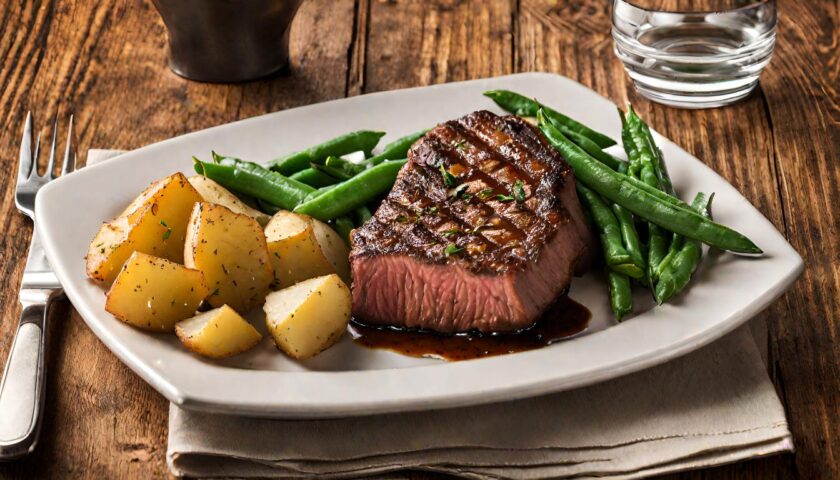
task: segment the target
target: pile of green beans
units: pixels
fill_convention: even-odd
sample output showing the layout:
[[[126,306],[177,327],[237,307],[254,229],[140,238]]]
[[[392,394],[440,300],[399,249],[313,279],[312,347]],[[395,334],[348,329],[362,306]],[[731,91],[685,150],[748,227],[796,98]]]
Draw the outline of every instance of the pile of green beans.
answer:
[[[384,133],[368,131],[352,132],[274,161],[269,168],[250,162],[212,152],[212,161],[206,162],[194,158],[194,167],[197,172],[219,183],[267,214],[273,214],[282,209],[303,213],[329,223],[347,240],[352,229],[370,219],[372,215],[370,207],[390,190],[412,144],[428,131],[424,130],[400,138],[385,146],[378,155],[370,155]],[[364,151],[367,158],[359,162],[353,162],[340,157],[356,151]]]
[[[536,117],[538,126],[550,144],[556,148],[574,169],[577,181],[576,187],[585,212],[600,240],[608,281],[610,304],[615,317],[620,320],[633,310],[632,286],[634,282],[649,288],[658,304],[666,302],[685,288],[700,260],[702,244],[739,253],[760,254],[761,250],[749,239],[736,231],[712,221],[710,213],[712,195],[698,194],[691,206],[678,198],[668,175],[662,152],[657,146],[648,126],[630,106],[626,115],[619,108],[622,124],[621,139],[628,161],[622,161],[603,150],[617,143],[612,139],[524,95],[504,90],[496,90],[484,93],[507,112],[528,117]]]

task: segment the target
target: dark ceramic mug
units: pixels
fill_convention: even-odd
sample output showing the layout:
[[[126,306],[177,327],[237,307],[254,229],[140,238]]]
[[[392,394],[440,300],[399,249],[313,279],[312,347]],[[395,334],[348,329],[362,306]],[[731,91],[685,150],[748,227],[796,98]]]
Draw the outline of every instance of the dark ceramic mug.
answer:
[[[292,21],[303,0],[152,0],[167,27],[170,51],[169,60],[170,68],[179,75],[192,80],[220,83],[248,81],[272,75],[285,66],[288,61],[289,35]]]

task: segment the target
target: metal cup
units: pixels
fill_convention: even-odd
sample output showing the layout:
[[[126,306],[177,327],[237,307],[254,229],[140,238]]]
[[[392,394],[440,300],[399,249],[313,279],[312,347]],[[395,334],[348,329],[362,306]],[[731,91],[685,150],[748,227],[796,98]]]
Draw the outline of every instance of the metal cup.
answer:
[[[288,60],[289,34],[292,21],[303,0],[152,0],[166,25],[170,50],[169,66],[176,74],[189,79],[206,82],[220,83],[248,81],[272,75],[284,67]]]

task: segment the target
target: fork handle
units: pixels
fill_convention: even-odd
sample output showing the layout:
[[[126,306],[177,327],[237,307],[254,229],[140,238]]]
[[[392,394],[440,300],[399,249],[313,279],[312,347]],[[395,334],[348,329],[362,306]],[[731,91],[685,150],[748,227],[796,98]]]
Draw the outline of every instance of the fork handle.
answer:
[[[41,302],[23,303],[19,325],[17,329],[0,386],[0,460],[8,460],[24,456],[33,450],[38,439],[43,409],[46,372],[46,361],[47,323],[55,294],[45,293]]]

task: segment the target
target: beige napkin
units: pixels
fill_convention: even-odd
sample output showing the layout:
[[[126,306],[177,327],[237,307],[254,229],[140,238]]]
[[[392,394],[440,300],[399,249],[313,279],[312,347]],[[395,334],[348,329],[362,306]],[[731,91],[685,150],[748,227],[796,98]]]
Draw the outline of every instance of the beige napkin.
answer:
[[[434,471],[477,479],[529,479],[578,477],[634,478],[723,464],[759,456],[794,450],[784,413],[748,327],[744,326],[713,344],[663,365],[594,386],[525,400],[455,409],[328,420],[267,420],[192,412],[170,405],[168,463],[174,475],[203,477],[350,478],[367,475],[381,476],[406,469]],[[90,150],[88,164],[113,156],[120,152]]]

